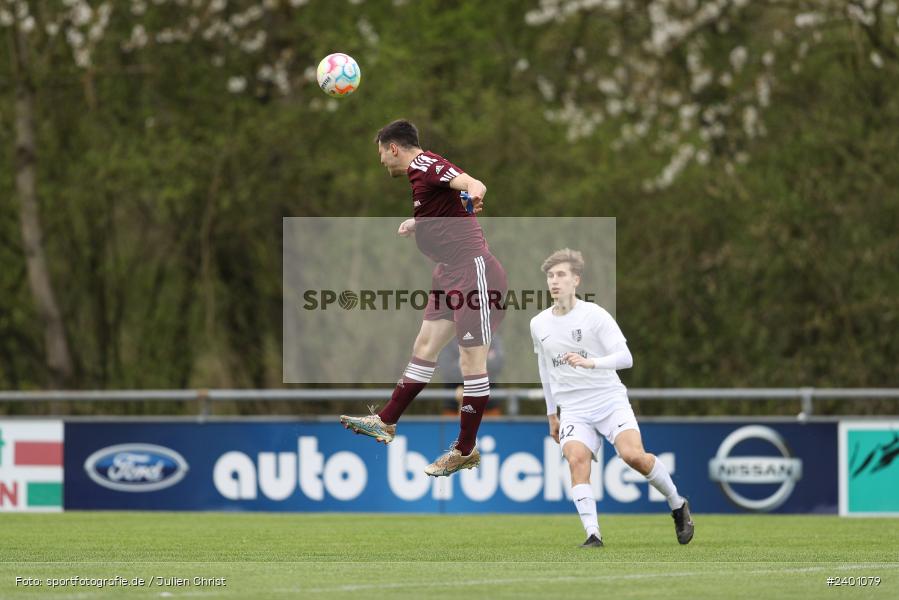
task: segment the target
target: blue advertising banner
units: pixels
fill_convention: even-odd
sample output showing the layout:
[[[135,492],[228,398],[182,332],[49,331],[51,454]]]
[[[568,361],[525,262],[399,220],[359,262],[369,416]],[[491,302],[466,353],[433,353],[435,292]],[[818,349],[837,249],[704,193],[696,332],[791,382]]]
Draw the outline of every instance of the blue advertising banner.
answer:
[[[187,423],[66,423],[64,508],[70,509],[448,512],[570,512],[570,474],[557,444],[548,436],[545,422],[484,421],[478,444],[482,457],[481,467],[445,478],[430,478],[423,473],[424,467],[443,452],[458,431],[456,421],[403,421],[394,442],[386,447],[367,437],[352,435],[335,422],[249,423],[245,422]],[[641,424],[645,447],[667,465],[681,493],[688,496],[696,512],[836,513],[838,504],[837,423],[645,423]],[[619,458],[607,443],[593,465],[592,482],[601,513],[668,511],[662,496]]]

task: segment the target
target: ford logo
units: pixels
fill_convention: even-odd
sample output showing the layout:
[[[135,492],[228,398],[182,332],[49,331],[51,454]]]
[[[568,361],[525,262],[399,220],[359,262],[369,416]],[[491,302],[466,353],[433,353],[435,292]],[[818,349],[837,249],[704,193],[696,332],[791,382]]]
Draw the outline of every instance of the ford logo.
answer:
[[[106,447],[91,454],[84,463],[85,471],[92,480],[103,487],[123,492],[147,492],[159,490],[175,485],[185,476],[188,470],[188,464],[178,452],[159,445],[133,443]]]

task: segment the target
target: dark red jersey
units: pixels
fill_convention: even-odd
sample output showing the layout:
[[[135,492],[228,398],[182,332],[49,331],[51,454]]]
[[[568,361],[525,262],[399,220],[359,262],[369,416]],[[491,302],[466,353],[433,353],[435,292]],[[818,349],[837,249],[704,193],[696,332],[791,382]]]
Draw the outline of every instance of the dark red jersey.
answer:
[[[416,221],[415,240],[421,252],[436,262],[452,266],[468,263],[472,258],[485,255],[489,252],[484,235],[475,215],[467,213],[460,196],[460,191],[450,188],[450,181],[464,172],[439,155],[426,151],[415,157],[407,170],[413,197],[413,215]]]

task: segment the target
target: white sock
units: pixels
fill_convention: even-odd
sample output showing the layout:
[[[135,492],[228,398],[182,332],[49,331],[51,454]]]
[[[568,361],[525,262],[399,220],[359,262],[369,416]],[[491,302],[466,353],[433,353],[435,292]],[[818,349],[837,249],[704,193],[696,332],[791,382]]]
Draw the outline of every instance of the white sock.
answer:
[[[571,490],[573,501],[577,509],[584,528],[588,536],[595,535],[601,538],[597,517],[596,504],[591,485],[588,483],[573,486]]]
[[[430,382],[436,369],[435,363],[423,360],[413,356],[406,368],[403,375],[403,379],[407,380],[411,380],[426,384]]]
[[[664,496],[666,497],[669,506],[672,511],[682,507],[685,500],[678,493],[675,485],[666,467],[658,457],[655,457],[654,465],[649,475],[646,476],[648,482]]]

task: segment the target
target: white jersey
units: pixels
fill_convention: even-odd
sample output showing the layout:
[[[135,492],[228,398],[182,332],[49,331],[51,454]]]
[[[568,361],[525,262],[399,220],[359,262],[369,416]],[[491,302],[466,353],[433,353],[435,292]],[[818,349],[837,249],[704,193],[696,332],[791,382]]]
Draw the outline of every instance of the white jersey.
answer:
[[[590,417],[594,420],[600,420],[617,409],[630,407],[625,388],[614,369],[590,369],[571,366],[561,360],[566,353],[575,352],[586,358],[595,358],[609,355],[626,340],[615,320],[605,309],[593,303],[577,300],[572,309],[562,317],[554,315],[551,307],[541,312],[531,320],[530,327],[534,350],[537,355],[544,389],[548,386],[552,401],[559,406],[564,414],[576,414]]]

